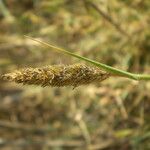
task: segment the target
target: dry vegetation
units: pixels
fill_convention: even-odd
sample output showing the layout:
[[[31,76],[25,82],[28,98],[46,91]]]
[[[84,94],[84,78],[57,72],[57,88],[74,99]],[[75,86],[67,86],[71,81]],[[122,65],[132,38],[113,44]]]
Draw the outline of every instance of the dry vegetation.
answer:
[[[101,83],[98,82],[93,84],[78,87],[73,90],[72,87],[54,88],[53,87],[25,86],[15,84],[0,80],[0,149],[5,150],[31,150],[35,149],[44,150],[50,149],[55,150],[81,150],[85,149],[92,150],[150,150],[150,82],[143,81],[137,82],[126,79],[113,77]],[[61,54],[55,53],[22,36],[29,35],[33,37],[38,37],[43,40],[68,49],[83,56],[90,58],[127,71],[143,73],[150,73],[150,9],[150,0],[114,0],[112,1],[106,0],[18,0],[0,0],[0,74],[4,74],[20,68],[32,67],[39,68],[49,65],[72,64],[79,63],[79,60]],[[74,79],[75,83],[79,82]],[[20,79],[24,79],[22,75]]]

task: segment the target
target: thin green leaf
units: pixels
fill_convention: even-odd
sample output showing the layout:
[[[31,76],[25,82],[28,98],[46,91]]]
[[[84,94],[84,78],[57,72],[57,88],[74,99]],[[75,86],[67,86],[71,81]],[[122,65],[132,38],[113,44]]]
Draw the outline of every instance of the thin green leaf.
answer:
[[[43,45],[53,49],[53,50],[64,53],[77,58],[81,60],[83,60],[92,64],[112,74],[113,75],[121,76],[124,77],[129,78],[135,80],[150,80],[150,75],[141,75],[132,73],[118,69],[107,65],[96,61],[82,56],[76,54],[62,48],[60,48],[56,46],[49,44],[38,39],[33,38],[28,36],[24,36],[32,40],[42,44]]]

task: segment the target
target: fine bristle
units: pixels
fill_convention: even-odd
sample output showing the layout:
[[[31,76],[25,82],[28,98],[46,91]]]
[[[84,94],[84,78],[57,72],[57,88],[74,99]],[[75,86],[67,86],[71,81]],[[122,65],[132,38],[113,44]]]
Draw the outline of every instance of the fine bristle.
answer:
[[[40,85],[44,87],[47,86],[54,86],[58,87],[65,86],[71,86],[76,87],[80,85],[89,84],[95,82],[100,82],[106,79],[110,76],[110,74],[99,69],[99,68],[87,66],[88,65],[79,64],[76,64],[72,65],[57,65],[49,66],[38,68],[27,68],[15,71],[11,73],[6,74],[2,76],[2,79],[8,81],[13,81],[17,83],[29,84]]]

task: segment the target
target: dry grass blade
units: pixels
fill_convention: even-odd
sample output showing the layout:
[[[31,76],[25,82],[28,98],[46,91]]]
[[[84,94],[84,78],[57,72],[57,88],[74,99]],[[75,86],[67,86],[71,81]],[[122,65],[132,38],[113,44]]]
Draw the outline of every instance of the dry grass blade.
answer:
[[[3,75],[2,78],[4,80],[17,82],[15,83],[18,83],[40,85],[44,87],[47,86],[59,87],[64,86],[71,86],[76,87],[80,85],[89,84],[94,82],[98,82],[102,81],[106,79],[110,76],[110,74],[100,70],[99,68],[94,67],[90,67],[86,65],[80,64],[75,64],[73,65],[56,65],[39,68],[29,68],[23,69],[19,71],[14,71],[14,72]]]

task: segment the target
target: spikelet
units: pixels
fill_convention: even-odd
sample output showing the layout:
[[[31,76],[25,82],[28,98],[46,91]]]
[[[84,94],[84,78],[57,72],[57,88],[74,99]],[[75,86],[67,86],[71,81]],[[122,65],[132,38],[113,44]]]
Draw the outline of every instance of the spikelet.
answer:
[[[85,65],[81,64],[75,64],[73,65],[57,65],[49,66],[38,68],[27,68],[15,71],[11,73],[6,74],[2,76],[2,79],[8,81],[13,81],[17,83],[40,85],[44,87],[47,86],[59,87],[64,86],[71,86],[76,87],[80,85],[89,84],[95,82],[100,82],[106,79],[110,76],[110,74],[103,71],[98,68]]]

